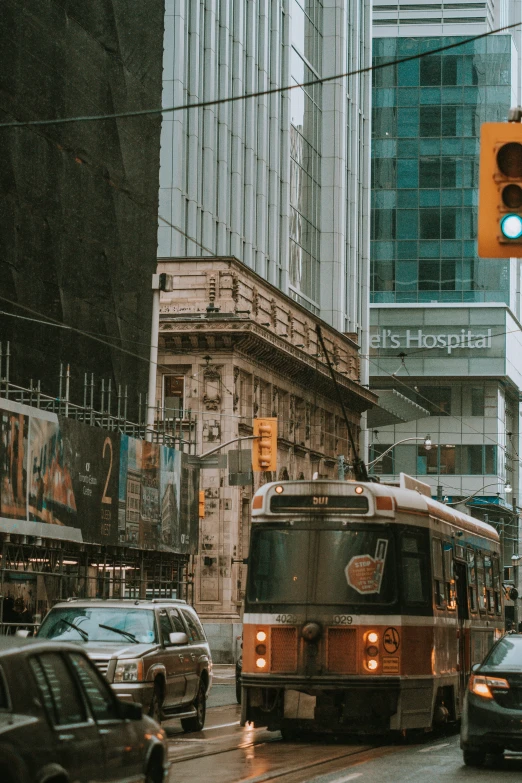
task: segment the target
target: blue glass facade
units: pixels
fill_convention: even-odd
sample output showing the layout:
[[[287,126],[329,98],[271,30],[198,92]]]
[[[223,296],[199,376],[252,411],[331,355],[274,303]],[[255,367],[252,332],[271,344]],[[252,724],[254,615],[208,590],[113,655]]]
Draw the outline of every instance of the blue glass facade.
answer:
[[[377,303],[482,302],[509,302],[509,260],[478,259],[476,241],[478,192],[479,138],[481,122],[504,121],[511,105],[512,39],[507,35],[488,37],[439,54],[377,69],[373,72],[372,209],[372,260],[371,301]],[[384,38],[373,40],[373,62],[377,65],[456,42],[458,38]]]

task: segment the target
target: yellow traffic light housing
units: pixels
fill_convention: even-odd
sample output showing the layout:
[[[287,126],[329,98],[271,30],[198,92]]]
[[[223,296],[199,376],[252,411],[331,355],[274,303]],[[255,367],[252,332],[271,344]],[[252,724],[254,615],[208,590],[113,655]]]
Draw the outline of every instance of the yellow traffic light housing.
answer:
[[[199,494],[199,518],[202,519],[205,517],[205,491],[200,489]]]
[[[478,227],[478,253],[480,257],[497,258],[522,257],[522,124],[517,121],[507,123],[485,123],[481,127],[479,196]]]
[[[276,471],[277,467],[277,418],[272,417],[270,418],[257,418],[253,420],[253,432],[254,436],[252,451],[252,465],[254,471]]]

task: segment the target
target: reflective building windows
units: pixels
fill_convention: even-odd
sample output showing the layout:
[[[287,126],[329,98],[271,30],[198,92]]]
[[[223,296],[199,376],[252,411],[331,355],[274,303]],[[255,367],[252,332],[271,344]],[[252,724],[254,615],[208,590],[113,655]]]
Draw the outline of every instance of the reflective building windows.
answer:
[[[320,163],[321,84],[305,88],[297,88],[291,91],[290,166],[290,240],[289,265],[290,283],[294,289],[315,301],[319,302],[320,182]],[[292,24],[291,75],[294,85],[316,79],[321,72],[322,42],[321,27],[322,5],[320,0],[292,0],[291,18]]]
[[[510,106],[511,36],[505,35],[472,42],[459,49],[376,70],[373,75],[372,178],[372,302],[416,302],[433,301],[468,302],[509,301],[507,263],[477,259],[476,243],[479,134],[481,122],[504,120]],[[402,56],[454,42],[453,38],[383,39],[374,39],[374,63],[379,66]]]

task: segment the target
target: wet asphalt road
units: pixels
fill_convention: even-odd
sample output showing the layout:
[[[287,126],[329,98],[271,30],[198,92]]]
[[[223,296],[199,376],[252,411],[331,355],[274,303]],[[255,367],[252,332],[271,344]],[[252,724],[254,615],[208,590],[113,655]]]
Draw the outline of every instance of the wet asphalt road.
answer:
[[[163,724],[168,736],[171,765],[169,783],[284,783],[411,783],[513,783],[522,781],[522,754],[508,754],[500,765],[489,760],[484,768],[474,769],[463,766],[458,735],[427,737],[424,742],[413,745],[389,745],[377,740],[373,743],[354,739],[340,742],[320,740],[283,743],[279,733],[239,726],[240,709],[235,700],[234,668],[217,666],[214,670],[214,683],[208,705],[206,726],[203,732],[184,735],[178,721],[172,720]]]

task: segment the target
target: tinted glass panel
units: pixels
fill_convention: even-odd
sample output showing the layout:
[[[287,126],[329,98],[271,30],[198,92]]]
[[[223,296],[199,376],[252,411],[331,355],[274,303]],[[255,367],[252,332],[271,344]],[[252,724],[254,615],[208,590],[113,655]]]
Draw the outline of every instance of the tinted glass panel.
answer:
[[[202,641],[202,636],[200,630],[195,622],[193,617],[190,611],[184,609],[180,609],[187,625],[188,631],[189,640],[193,642]]]
[[[96,720],[113,720],[117,718],[117,712],[115,700],[106,684],[101,679],[97,672],[84,656],[72,654],[70,658],[83,688],[93,714]]]
[[[304,603],[307,597],[308,569],[310,538],[310,532],[301,530],[258,530],[253,532],[249,570],[249,600],[254,602]]]
[[[53,706],[52,714],[54,721],[57,725],[75,724],[85,722],[87,718],[84,705],[75,682],[61,655],[55,654],[45,654],[32,661],[38,684],[47,703],[50,694]],[[36,670],[36,666],[40,666],[40,675]]]
[[[394,543],[389,533],[384,529],[378,531],[372,530],[320,531],[318,537],[318,563],[315,599],[317,603],[342,604],[390,604],[396,599],[396,577],[394,565]]]
[[[168,612],[175,632],[180,633],[186,633],[185,627],[177,610],[173,609],[169,609]]]
[[[159,612],[159,624],[160,628],[161,640],[163,644],[169,644],[169,634],[173,631],[170,620],[165,609]]]
[[[522,638],[512,637],[504,637],[492,650],[485,660],[484,665],[501,669],[522,669]]]
[[[9,705],[7,689],[2,669],[0,667],[0,709],[6,709]]]
[[[61,609],[53,609],[45,619],[38,633],[39,637],[72,641],[107,641],[112,642],[124,640],[137,643],[152,643],[157,641],[156,636],[153,610],[145,610],[121,608],[87,607],[76,607],[73,606]]]

